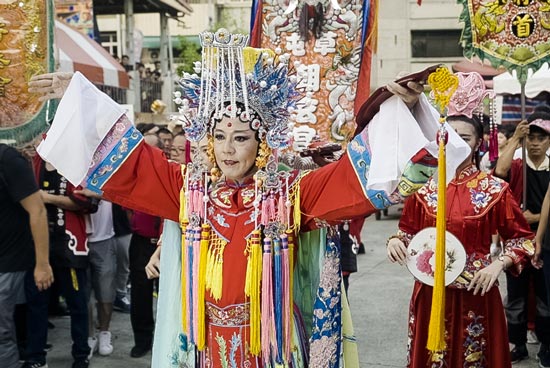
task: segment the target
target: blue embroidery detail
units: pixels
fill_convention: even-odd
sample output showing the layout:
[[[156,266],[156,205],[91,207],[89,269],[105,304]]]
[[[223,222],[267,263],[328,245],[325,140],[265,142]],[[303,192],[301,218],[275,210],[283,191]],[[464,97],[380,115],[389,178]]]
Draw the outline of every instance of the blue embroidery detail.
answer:
[[[235,333],[232,335],[231,342],[230,351],[229,355],[231,367],[233,368],[237,368],[236,356],[236,352],[240,347],[242,343],[241,336]]]
[[[364,132],[363,134],[358,135],[352,140],[348,146],[348,153],[350,161],[368,199],[375,208],[380,209],[384,209],[393,204],[386,192],[379,190],[366,190],[367,186],[371,160],[371,155],[368,143],[368,137]]]
[[[338,368],[341,349],[342,323],[341,308],[342,310],[341,291],[341,280],[340,249],[338,236],[335,236],[331,239],[327,239],[324,265],[314,306],[312,334],[310,340],[310,367],[321,366],[331,368]],[[328,363],[327,361],[320,362],[319,360],[324,360],[330,356]]]
[[[103,186],[120,167],[143,139],[143,137],[135,127],[133,127],[127,131],[122,138],[89,176],[87,180],[87,187],[92,190],[100,193]]]

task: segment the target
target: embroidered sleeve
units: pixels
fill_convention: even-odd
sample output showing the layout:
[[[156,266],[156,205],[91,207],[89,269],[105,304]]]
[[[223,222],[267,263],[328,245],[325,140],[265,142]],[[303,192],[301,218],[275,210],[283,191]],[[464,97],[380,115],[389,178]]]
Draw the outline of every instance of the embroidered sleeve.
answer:
[[[518,275],[529,262],[534,253],[534,242],[533,244],[534,235],[531,231],[528,224],[512,194],[506,185],[504,194],[496,209],[499,220],[499,226],[498,231],[504,242],[504,255],[509,256],[513,261],[513,265],[507,269],[514,275]]]
[[[509,272],[516,276],[520,274],[523,269],[526,265],[528,260],[534,255],[534,246],[533,242],[529,239],[525,238],[516,238],[504,242],[504,255],[510,257],[513,261],[513,265],[507,269]]]
[[[402,230],[398,230],[397,234],[402,241],[403,241],[405,246],[408,247],[414,235],[410,233],[408,233]]]

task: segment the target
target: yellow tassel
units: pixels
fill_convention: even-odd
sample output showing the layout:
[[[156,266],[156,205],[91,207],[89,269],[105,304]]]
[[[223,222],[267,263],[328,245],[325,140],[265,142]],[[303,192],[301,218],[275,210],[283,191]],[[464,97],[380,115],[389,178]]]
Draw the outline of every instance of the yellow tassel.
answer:
[[[207,255],[206,276],[206,280],[205,284],[206,290],[211,290],[212,287],[213,273],[215,258],[215,253],[214,246],[210,246],[208,250]]]
[[[254,230],[249,241],[250,248],[247,267],[247,277],[245,291],[250,300],[250,352],[252,355],[259,356],[261,351],[261,288],[260,290],[262,274],[262,251],[260,241],[260,230]]]
[[[252,236],[247,239],[246,240],[247,244],[245,252],[245,255],[247,255],[247,267],[245,281],[245,295],[250,296],[252,284]]]
[[[294,205],[293,212],[293,223],[292,228],[297,230],[300,229],[301,221],[300,195],[300,179],[297,179],[297,182],[294,187],[294,196],[293,207]]]
[[[207,268],[211,268],[211,273],[208,273],[210,276],[207,282],[210,286],[209,290],[211,295],[216,301],[220,300],[222,296],[223,284],[223,253],[227,242],[224,240],[218,238],[211,241],[211,247],[215,248],[212,252],[212,256],[210,261],[212,265],[207,265]]]
[[[75,291],[79,291],[79,286],[78,279],[76,274],[76,270],[73,268],[70,269],[70,270],[72,282],[73,288]]]
[[[200,245],[199,275],[198,284],[198,314],[197,319],[198,321],[197,348],[200,351],[204,350],[205,346],[206,325],[205,306],[205,285],[207,258],[210,236],[210,225],[206,224],[202,224],[202,227]]]
[[[289,305],[291,309],[290,312],[290,328],[293,329],[294,327],[294,317],[293,294],[294,286],[293,282],[294,268],[294,248],[295,244],[294,243],[295,238],[292,231],[288,230],[287,232],[288,242],[289,266]],[[293,332],[291,330],[291,336],[293,336]],[[291,344],[293,340],[295,340],[291,339]]]
[[[438,196],[436,226],[436,257],[434,281],[433,294],[427,344],[427,348],[433,353],[437,353],[446,349],[445,334],[445,240],[446,218],[445,214],[446,210],[446,164],[445,143],[444,139],[440,139],[439,144],[438,169]],[[438,354],[431,354],[434,357]]]
[[[180,208],[179,217],[181,230],[182,234],[181,241],[181,287],[182,319],[182,328],[184,332],[187,332],[187,312],[186,301],[188,290],[186,289],[187,277],[187,261],[185,255],[185,236],[188,223],[187,213],[186,208],[186,190],[185,185],[186,169],[186,165],[181,165],[181,173],[184,183],[180,191]]]

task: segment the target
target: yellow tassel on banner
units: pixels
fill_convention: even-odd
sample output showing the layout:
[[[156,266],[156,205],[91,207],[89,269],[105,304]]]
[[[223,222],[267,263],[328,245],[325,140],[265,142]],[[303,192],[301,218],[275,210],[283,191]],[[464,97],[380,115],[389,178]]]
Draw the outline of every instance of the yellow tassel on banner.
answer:
[[[436,244],[435,257],[436,255],[434,282],[430,320],[427,344],[427,348],[432,352],[442,351],[446,349],[445,334],[445,244],[446,220],[445,216],[446,212],[446,168],[445,139],[443,136],[439,142],[438,171],[438,196],[436,226]]]
[[[250,352],[252,355],[259,356],[261,351],[261,290],[262,266],[262,250],[260,242],[260,230],[254,230],[249,241],[249,252],[247,270],[247,277],[245,291],[250,300]]]
[[[202,224],[201,238],[200,243],[200,251],[198,289],[198,314],[197,318],[198,326],[198,337],[196,343],[197,349],[200,351],[204,350],[205,346],[206,325],[205,306],[205,294],[207,255],[209,246],[210,234],[210,225],[206,224]]]

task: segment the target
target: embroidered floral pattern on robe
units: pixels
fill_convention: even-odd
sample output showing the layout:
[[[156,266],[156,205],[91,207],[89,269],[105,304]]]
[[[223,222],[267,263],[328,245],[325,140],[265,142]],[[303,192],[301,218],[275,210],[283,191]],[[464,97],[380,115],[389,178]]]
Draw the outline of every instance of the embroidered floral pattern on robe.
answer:
[[[312,335],[310,339],[310,367],[323,368],[336,368],[341,348],[341,273],[339,251],[336,244],[333,240],[327,241],[323,272],[322,272],[316,300],[314,304],[314,318]]]

